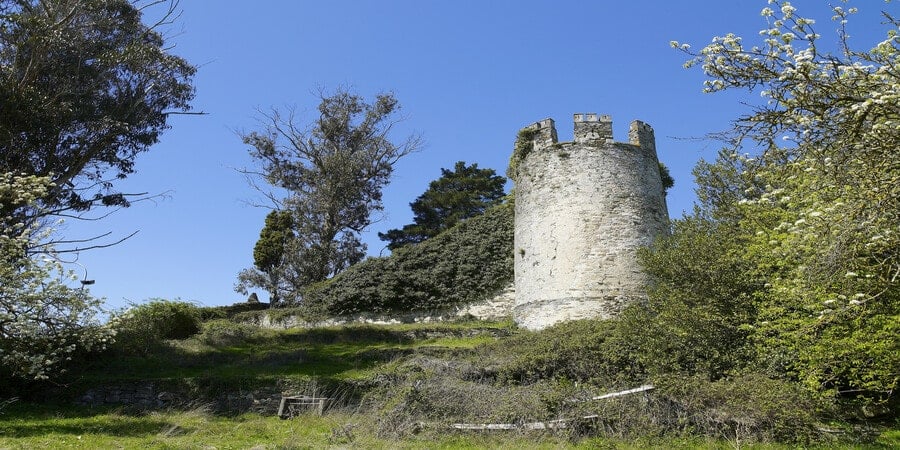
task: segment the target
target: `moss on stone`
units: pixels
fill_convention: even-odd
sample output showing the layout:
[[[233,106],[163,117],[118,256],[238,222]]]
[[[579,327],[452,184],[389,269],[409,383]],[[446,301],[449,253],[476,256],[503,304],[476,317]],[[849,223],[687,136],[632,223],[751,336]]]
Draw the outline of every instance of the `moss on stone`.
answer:
[[[520,162],[533,150],[534,146],[533,140],[539,131],[528,126],[519,131],[514,145],[514,149],[510,159],[506,175],[515,182]]]

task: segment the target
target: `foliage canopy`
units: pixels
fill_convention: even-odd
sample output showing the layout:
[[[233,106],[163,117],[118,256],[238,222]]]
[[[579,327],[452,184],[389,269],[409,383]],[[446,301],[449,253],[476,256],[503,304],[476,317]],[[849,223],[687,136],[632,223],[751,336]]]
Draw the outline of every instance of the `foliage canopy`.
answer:
[[[135,157],[157,142],[170,114],[189,110],[194,91],[191,81],[196,69],[180,57],[172,55],[157,27],[165,24],[173,12],[173,3],[158,24],[148,25],[141,22],[144,6],[125,0],[3,0],[0,4],[0,118],[0,172],[12,172],[51,178],[53,182],[41,200],[51,214],[55,210],[84,211],[98,205],[128,206],[130,195],[115,191],[113,183],[133,173]]]
[[[44,246],[40,258],[27,252],[36,245],[33,239],[41,239],[41,235],[20,224],[10,225],[0,220],[0,360],[4,379],[11,377],[18,380],[46,380],[61,373],[76,353],[105,347],[112,340],[113,332],[109,327],[100,326],[96,318],[102,301],[92,298],[86,290],[70,288],[67,283],[71,281],[53,256],[53,247]],[[38,208],[37,203],[52,187],[48,178],[0,173],[0,202],[12,210],[19,208]],[[48,227],[43,233],[53,232]]]
[[[278,304],[283,296],[292,290],[286,263],[289,259],[287,253],[292,247],[294,238],[293,221],[290,211],[274,210],[265,217],[265,224],[260,233],[260,237],[254,247],[253,254],[255,268],[242,270],[239,274],[239,280],[236,290],[246,295],[250,286],[258,286],[270,293],[270,304]]]
[[[896,150],[900,147],[900,52],[899,21],[887,12],[888,36],[868,51],[852,50],[846,25],[857,8],[833,7],[840,48],[830,54],[814,29],[815,21],[801,17],[789,2],[773,1],[761,12],[768,22],[759,45],[747,46],[740,37],[730,34],[716,39],[696,54],[687,45],[672,43],[692,56],[686,66],[700,66],[708,78],[705,83],[707,93],[733,89],[756,89],[765,101],[734,121],[728,144],[716,161],[697,166],[699,210],[677,227],[673,241],[700,242],[711,237],[729,244],[714,253],[741,273],[706,284],[688,297],[713,301],[699,303],[701,309],[721,304],[739,308],[739,322],[724,323],[741,351],[753,351],[756,365],[774,376],[792,378],[824,395],[880,401],[893,399],[900,380],[900,342],[896,338],[900,325],[900,171]],[[668,271],[660,258],[650,258],[650,267],[660,279],[659,293],[663,295],[715,275],[706,269]],[[686,252],[665,245],[657,251],[684,258]],[[713,320],[720,325],[730,309],[717,312]],[[698,314],[688,321],[697,326],[706,315]],[[753,154],[741,153],[743,148],[753,149]]]
[[[489,207],[498,204],[504,195],[505,178],[499,175],[492,169],[479,169],[477,164],[466,165],[464,161],[458,161],[452,170],[441,168],[441,177],[429,183],[428,189],[410,204],[414,214],[413,223],[404,226],[400,229],[392,229],[384,233],[377,233],[380,239],[388,242],[388,248],[394,250],[409,244],[422,242],[450,228],[462,220],[481,214]]]
[[[304,286],[325,280],[341,272],[365,256],[365,247],[358,235],[373,222],[373,213],[382,210],[382,189],[390,180],[394,165],[402,157],[418,149],[421,144],[420,137],[413,135],[399,143],[392,142],[390,134],[398,119],[400,104],[392,94],[379,94],[371,103],[342,88],[331,94],[320,92],[319,117],[306,129],[295,122],[293,110],[286,115],[276,110],[264,116],[265,130],[243,134],[243,142],[250,147],[250,155],[259,162],[262,177],[272,186],[287,191],[287,198],[277,200],[281,209],[290,213],[294,236],[289,243],[282,275],[290,282],[291,292],[286,295],[296,297]],[[243,278],[252,285],[253,279]]]

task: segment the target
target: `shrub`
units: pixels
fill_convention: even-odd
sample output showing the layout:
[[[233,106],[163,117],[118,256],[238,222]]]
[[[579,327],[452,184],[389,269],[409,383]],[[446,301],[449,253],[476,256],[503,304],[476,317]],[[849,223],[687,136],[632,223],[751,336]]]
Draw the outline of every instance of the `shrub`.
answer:
[[[754,322],[756,314],[754,296],[763,286],[746,262],[741,259],[741,249],[730,224],[712,222],[696,218],[686,218],[673,222],[672,234],[656,240],[652,248],[640,250],[641,263],[654,280],[648,302],[630,305],[621,315],[622,331],[640,350],[636,355],[649,371],[656,374],[676,372],[704,375],[709,379],[717,379],[752,362],[754,356],[748,340],[748,325]]]
[[[146,353],[159,346],[164,339],[185,339],[199,332],[201,324],[199,308],[190,303],[179,301],[173,301],[154,299],[147,303],[133,306],[112,320],[117,332],[115,348],[126,353]]]
[[[201,307],[199,308],[201,320],[206,321],[218,319],[231,319],[240,314],[257,311],[264,311],[270,308],[269,303],[255,303],[243,302],[225,306],[219,306]]]
[[[245,310],[229,316],[230,320],[237,323],[242,323],[255,326],[263,326],[264,322],[268,321],[267,327],[278,327],[289,328],[303,322],[313,322],[323,314],[312,314],[311,308],[295,307],[287,307],[285,308],[269,308],[257,310]]]
[[[566,400],[573,396],[573,385],[551,381],[536,383],[528,386],[498,385],[470,379],[471,365],[457,360],[460,355],[456,354],[451,360],[429,356],[415,355],[402,359],[395,365],[379,374],[377,378],[383,381],[380,385],[368,391],[363,399],[364,408],[371,408],[376,412],[378,419],[376,426],[378,434],[387,437],[400,437],[421,431],[424,424],[430,424],[434,430],[445,430],[445,426],[451,423],[519,423],[558,418],[560,405],[568,405]]]
[[[561,323],[537,332],[526,332],[480,348],[483,365],[496,367],[496,376],[500,382],[526,384],[548,379],[562,379],[581,382],[589,382],[607,387],[621,385],[626,386],[643,380],[643,369],[634,362],[633,351],[618,335],[618,322],[613,320],[582,320]]]
[[[235,345],[244,342],[255,334],[256,327],[241,323],[236,323],[226,319],[217,319],[203,323],[201,332],[196,336],[199,341],[212,346],[224,346]]]
[[[655,381],[657,394],[672,402],[671,413],[677,416],[676,422],[690,427],[685,430],[734,441],[738,445],[749,440],[791,442],[807,442],[815,438],[818,433],[814,425],[817,409],[823,405],[815,403],[811,396],[798,384],[769,378],[759,373],[748,373],[712,382],[702,377],[666,376]]]
[[[304,307],[325,315],[344,315],[362,312],[389,312],[438,309],[481,300],[508,285],[513,277],[513,205],[511,201],[491,208],[483,215],[467,219],[449,230],[421,243],[400,248],[388,258],[371,258],[355,265],[331,280],[310,287],[303,296]]]

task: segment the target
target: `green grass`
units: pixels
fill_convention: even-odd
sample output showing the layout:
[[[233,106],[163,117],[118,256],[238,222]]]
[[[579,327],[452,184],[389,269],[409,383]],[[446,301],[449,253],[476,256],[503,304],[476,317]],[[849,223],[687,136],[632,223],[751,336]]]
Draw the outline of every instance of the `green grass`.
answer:
[[[370,433],[365,423],[372,418],[345,412],[330,413],[323,416],[305,415],[289,420],[255,414],[245,414],[234,417],[216,416],[199,407],[188,411],[152,412],[135,416],[114,408],[61,407],[18,403],[7,408],[0,417],[0,449],[62,448],[85,449],[127,448],[160,449],[230,449],[355,448],[378,449],[463,449],[502,448],[533,449],[578,448],[666,449],[732,448],[732,443],[701,438],[672,438],[629,441],[610,439],[590,439],[574,442],[554,434],[492,433],[458,433],[428,430],[400,441],[382,438]],[[893,429],[882,434],[876,443],[856,446],[843,444],[839,447],[879,450],[900,447],[900,429]],[[754,444],[745,448],[762,449],[787,449],[796,447],[773,444]],[[824,445],[816,448],[834,448]]]
[[[511,326],[507,323],[464,322],[457,324],[410,324],[387,326],[354,326],[311,329],[271,330],[260,330],[239,345],[216,347],[203,344],[196,339],[168,342],[164,348],[148,356],[121,356],[100,361],[80,374],[79,384],[88,385],[133,380],[160,380],[185,378],[248,379],[270,380],[278,378],[324,378],[338,380],[350,380],[365,377],[374,369],[416,349],[465,349],[496,340],[493,334],[506,334]]]
[[[332,429],[342,428],[341,416],[305,416],[297,420],[283,421],[273,416],[267,417],[251,414],[228,418],[211,415],[201,408],[188,411],[174,412],[153,412],[140,416],[129,415],[114,409],[67,408],[51,410],[32,405],[21,405],[23,411],[12,409],[0,418],[0,448],[170,448],[249,448],[259,446],[263,448],[287,448],[322,447],[337,443],[332,436]]]
[[[59,409],[42,406],[21,404],[9,409],[4,416],[0,416],[0,448],[62,448],[85,449],[112,448],[213,448],[222,449],[271,448],[317,448],[340,447],[376,449],[410,448],[521,448],[525,449],[556,448],[567,445],[564,438],[552,436],[497,435],[481,434],[471,435],[449,434],[441,436],[430,434],[398,441],[376,437],[357,426],[369,418],[340,413],[323,416],[306,415],[290,420],[281,420],[275,417],[248,414],[227,418],[214,416],[201,409],[182,412],[155,412],[139,416],[127,415],[116,409],[94,409],[70,407]]]

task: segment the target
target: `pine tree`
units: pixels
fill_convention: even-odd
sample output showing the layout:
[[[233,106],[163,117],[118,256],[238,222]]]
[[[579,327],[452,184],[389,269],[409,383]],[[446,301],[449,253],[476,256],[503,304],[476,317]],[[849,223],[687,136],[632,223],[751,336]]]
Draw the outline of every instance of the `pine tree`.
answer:
[[[504,195],[505,178],[496,174],[493,169],[479,169],[477,164],[467,165],[462,160],[455,164],[453,171],[443,168],[441,177],[431,182],[427,190],[414,201],[410,205],[414,214],[414,223],[406,225],[400,229],[392,229],[385,233],[379,233],[379,239],[389,242],[387,248],[394,250],[409,244],[421,242],[440,233],[467,218],[481,214],[489,207],[499,203]]]

